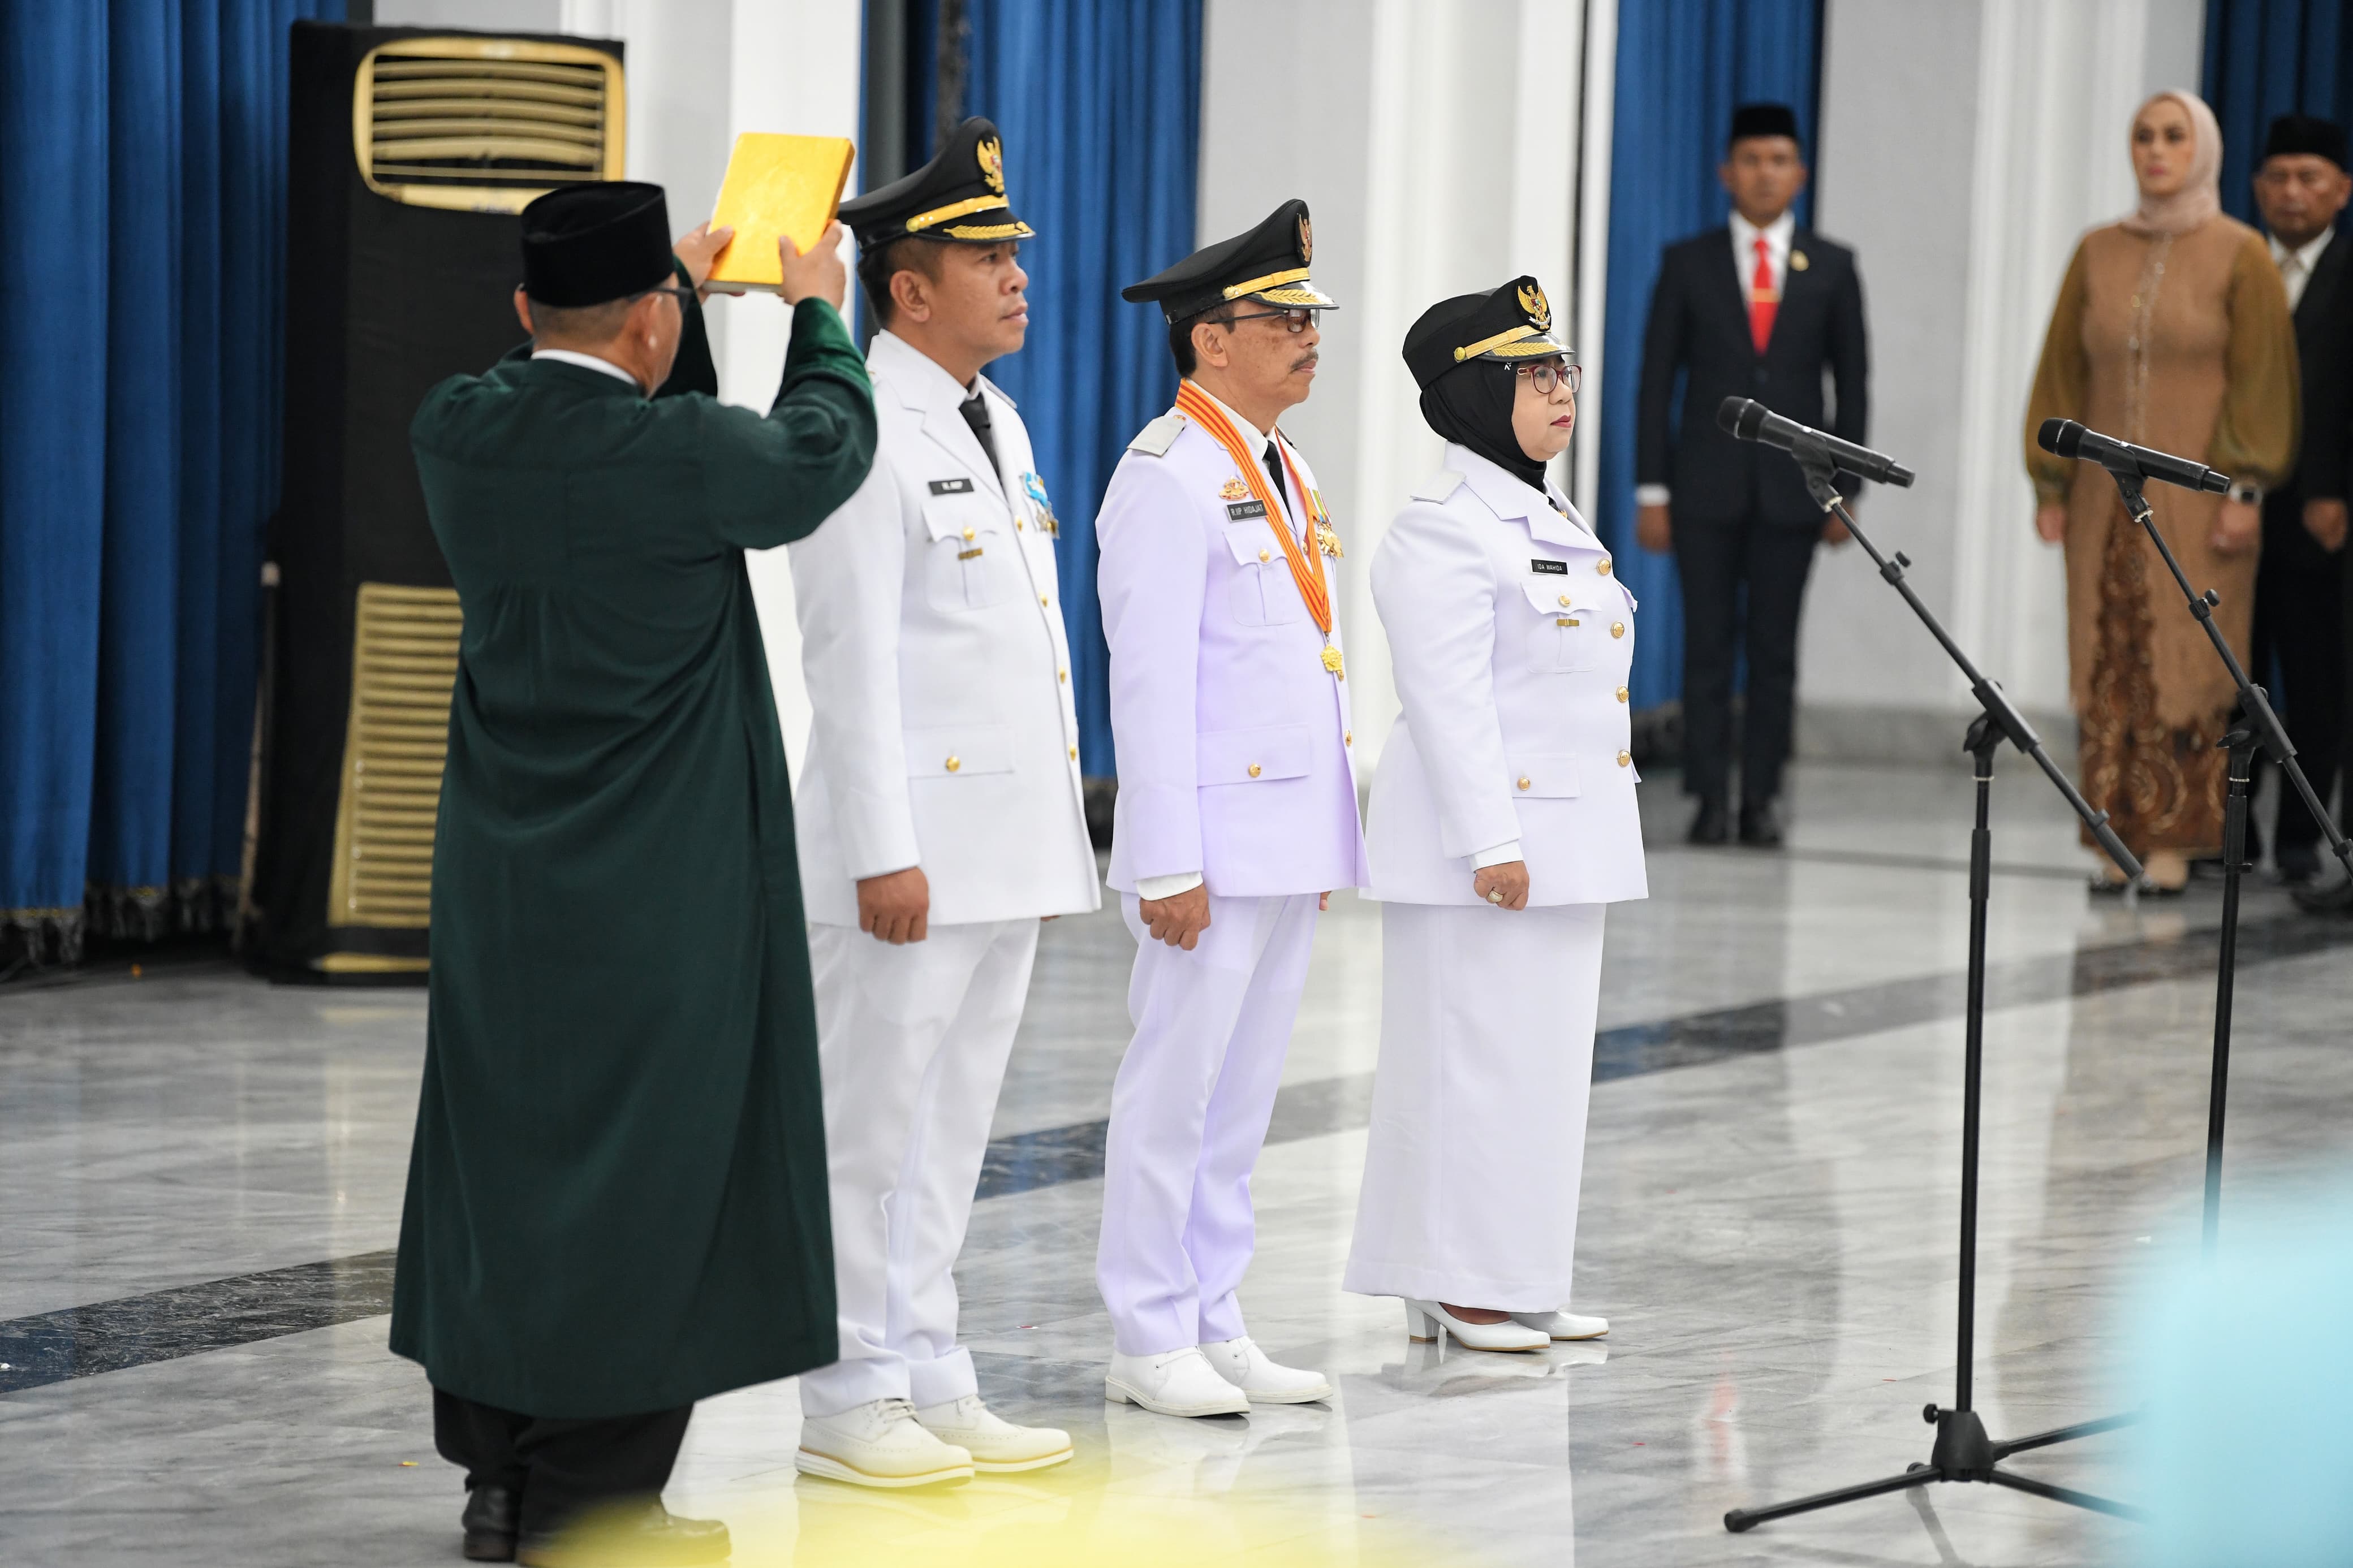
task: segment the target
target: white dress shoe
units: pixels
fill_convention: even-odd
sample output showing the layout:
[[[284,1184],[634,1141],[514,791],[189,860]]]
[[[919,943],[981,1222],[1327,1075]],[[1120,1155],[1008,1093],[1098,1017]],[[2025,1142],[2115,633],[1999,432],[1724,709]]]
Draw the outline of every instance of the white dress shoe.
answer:
[[[913,1405],[904,1399],[886,1398],[867,1402],[830,1416],[805,1416],[796,1462],[799,1472],[868,1487],[903,1488],[971,1479],[976,1466],[968,1449],[944,1442],[918,1421]]]
[[[1547,1334],[1511,1320],[1496,1324],[1475,1324],[1458,1318],[1438,1302],[1406,1299],[1405,1303],[1409,1337],[1416,1342],[1442,1342],[1449,1335],[1468,1349],[1504,1352],[1542,1351],[1551,1342]]]
[[[1561,1310],[1546,1312],[1515,1312],[1511,1314],[1513,1321],[1527,1328],[1544,1332],[1553,1341],[1582,1341],[1601,1338],[1609,1332],[1608,1321],[1603,1318],[1576,1314]]]
[[[1187,1347],[1155,1355],[1134,1356],[1114,1352],[1104,1384],[1107,1401],[1131,1403],[1155,1413],[1186,1417],[1247,1413],[1250,1396],[1219,1374],[1198,1347]]]
[[[1061,1429],[1019,1426],[1006,1421],[988,1410],[977,1394],[966,1394],[954,1401],[917,1408],[914,1415],[922,1426],[943,1443],[969,1451],[973,1468],[978,1472],[1017,1472],[1046,1468],[1070,1460],[1074,1450],[1069,1434]]]
[[[1286,1367],[1274,1363],[1249,1336],[1208,1343],[1198,1347],[1210,1365],[1226,1382],[1243,1391],[1251,1404],[1296,1404],[1327,1400],[1333,1393],[1332,1385],[1321,1373]]]

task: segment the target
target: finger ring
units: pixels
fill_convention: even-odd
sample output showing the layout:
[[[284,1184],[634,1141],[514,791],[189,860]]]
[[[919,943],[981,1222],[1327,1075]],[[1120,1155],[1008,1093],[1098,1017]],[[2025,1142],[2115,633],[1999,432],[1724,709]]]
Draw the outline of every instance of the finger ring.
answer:
[[[1492,889],[1487,896],[1489,902],[1499,905],[1504,902],[1504,896],[1499,889]]]

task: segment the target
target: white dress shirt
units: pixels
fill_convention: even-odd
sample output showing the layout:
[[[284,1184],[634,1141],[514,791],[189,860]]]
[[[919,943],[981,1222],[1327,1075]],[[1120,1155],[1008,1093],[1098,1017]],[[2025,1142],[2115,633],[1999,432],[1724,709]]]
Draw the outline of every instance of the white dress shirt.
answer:
[[[535,349],[531,357],[534,360],[552,360],[602,373],[628,382],[633,386],[641,386],[636,375],[613,362],[590,354],[558,349]]]
[[[2298,306],[2301,297],[2321,256],[2334,237],[2334,230],[2324,230],[2321,234],[2303,246],[2291,250],[2274,237],[2268,239],[2270,251],[2280,271],[2292,313]]]
[[[1793,246],[1795,224],[1794,213],[1787,209],[1768,226],[1758,228],[1735,209],[1729,220],[1735,271],[1744,302],[1747,300],[1757,264],[1756,242],[1761,237],[1766,245],[1766,258],[1770,270],[1771,285],[1777,298],[1784,292],[1789,256]],[[1666,485],[1638,485],[1635,498],[1638,506],[1668,505],[1672,492]]]

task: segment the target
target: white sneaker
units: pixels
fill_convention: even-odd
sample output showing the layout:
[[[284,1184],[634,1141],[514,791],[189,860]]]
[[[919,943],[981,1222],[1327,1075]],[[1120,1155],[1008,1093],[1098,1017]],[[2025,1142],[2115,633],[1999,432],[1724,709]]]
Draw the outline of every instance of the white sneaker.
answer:
[[[796,1464],[799,1472],[869,1487],[903,1488],[971,1479],[975,1469],[974,1457],[966,1448],[944,1443],[918,1422],[913,1407],[904,1399],[886,1398],[867,1402],[829,1416],[805,1416]]]
[[[958,1399],[916,1409],[915,1417],[923,1427],[944,1443],[969,1451],[975,1472],[1017,1472],[1046,1468],[1067,1461],[1072,1457],[1073,1447],[1069,1434],[1061,1429],[1019,1426],[1006,1421],[988,1410],[977,1394],[965,1394]]]
[[[1609,1333],[1609,1322],[1603,1318],[1576,1314],[1561,1310],[1546,1312],[1515,1312],[1511,1314],[1514,1321],[1527,1328],[1546,1333],[1552,1341],[1583,1341],[1601,1338]]]
[[[1327,1400],[1333,1393],[1332,1385],[1321,1373],[1286,1367],[1274,1363],[1249,1336],[1203,1345],[1199,1348],[1212,1368],[1228,1383],[1242,1390],[1252,1404],[1296,1404]]]
[[[1132,1403],[1155,1413],[1188,1417],[1247,1413],[1249,1395],[1219,1375],[1198,1347],[1188,1347],[1152,1356],[1134,1356],[1114,1352],[1104,1384],[1107,1401]]]

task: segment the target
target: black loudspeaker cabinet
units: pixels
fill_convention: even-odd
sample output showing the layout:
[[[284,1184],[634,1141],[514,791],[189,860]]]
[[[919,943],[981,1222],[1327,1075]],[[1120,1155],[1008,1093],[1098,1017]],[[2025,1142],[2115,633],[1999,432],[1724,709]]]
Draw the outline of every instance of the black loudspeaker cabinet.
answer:
[[[425,393],[449,374],[482,371],[522,340],[511,297],[520,277],[517,211],[542,192],[570,182],[620,177],[626,130],[621,44],[606,40],[299,23],[292,25],[288,192],[282,492],[269,551],[277,576],[264,699],[264,747],[250,953],[259,968],[281,978],[379,982],[418,977],[427,970],[432,845],[460,620],[448,570],[429,530],[407,431]]]

